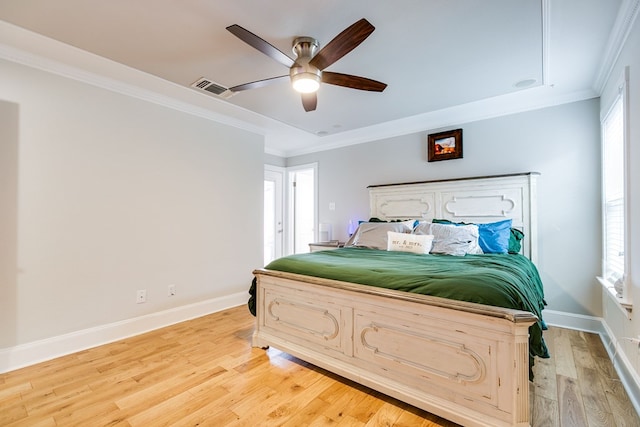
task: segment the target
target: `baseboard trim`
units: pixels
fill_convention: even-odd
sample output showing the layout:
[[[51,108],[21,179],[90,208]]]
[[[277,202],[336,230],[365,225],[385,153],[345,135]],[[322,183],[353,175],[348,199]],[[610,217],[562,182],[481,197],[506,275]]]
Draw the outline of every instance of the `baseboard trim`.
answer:
[[[551,326],[556,326],[570,329],[596,333],[601,335],[606,332],[603,325],[603,319],[598,317],[576,314],[545,309],[543,312],[543,316],[546,323]]]
[[[601,334],[601,338],[615,369],[618,374],[629,397],[637,413],[640,414],[640,378],[633,368],[633,366],[624,352],[618,350],[618,342],[615,338],[615,336],[606,323],[603,320],[603,325],[605,333]]]
[[[69,354],[105,344],[184,321],[245,304],[248,298],[246,291],[211,299],[150,314],[74,332],[8,348],[0,349],[0,373],[4,373]]]
[[[591,316],[581,315],[550,310],[543,311],[545,321],[548,325],[589,332],[598,333],[605,347],[615,369],[637,413],[640,413],[640,378],[635,372],[631,363],[624,352],[617,351],[618,343],[613,333],[604,320],[604,319]]]

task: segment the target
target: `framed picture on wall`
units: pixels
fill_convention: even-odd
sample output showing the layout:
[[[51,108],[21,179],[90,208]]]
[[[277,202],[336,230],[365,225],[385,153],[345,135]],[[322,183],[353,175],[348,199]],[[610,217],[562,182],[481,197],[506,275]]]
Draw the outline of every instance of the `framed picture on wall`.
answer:
[[[461,158],[463,157],[462,144],[462,128],[453,130],[436,133],[428,135],[427,142],[428,162]]]

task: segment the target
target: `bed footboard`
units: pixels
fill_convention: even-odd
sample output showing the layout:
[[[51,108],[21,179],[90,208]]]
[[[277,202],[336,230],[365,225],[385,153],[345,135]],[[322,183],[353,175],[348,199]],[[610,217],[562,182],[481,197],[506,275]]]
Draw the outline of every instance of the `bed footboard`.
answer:
[[[257,270],[257,322],[252,344],[257,347],[272,346],[325,369],[447,419],[468,426],[529,426],[528,347],[528,327],[538,319],[532,313],[456,301],[280,272]]]

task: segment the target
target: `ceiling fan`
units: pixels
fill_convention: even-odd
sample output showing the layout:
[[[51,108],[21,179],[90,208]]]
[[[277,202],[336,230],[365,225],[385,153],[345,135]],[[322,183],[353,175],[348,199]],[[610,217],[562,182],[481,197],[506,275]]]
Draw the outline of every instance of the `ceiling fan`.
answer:
[[[358,76],[332,72],[324,70],[354,49],[368,37],[375,29],[364,17],[344,30],[319,51],[319,42],[311,37],[299,37],[294,39],[292,51],[297,55],[295,60],[261,38],[240,26],[235,24],[225,28],[230,32],[249,45],[278,62],[289,68],[289,74],[243,84],[229,88],[230,91],[235,92],[262,87],[289,78],[294,89],[301,93],[303,107],[307,112],[315,110],[317,105],[317,91],[321,82],[361,90],[383,92],[387,85],[381,82]]]

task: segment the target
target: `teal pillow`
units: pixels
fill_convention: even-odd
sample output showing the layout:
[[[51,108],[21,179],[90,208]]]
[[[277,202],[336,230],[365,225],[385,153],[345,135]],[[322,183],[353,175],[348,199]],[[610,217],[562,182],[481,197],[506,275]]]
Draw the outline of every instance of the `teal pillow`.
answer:
[[[521,249],[521,243],[524,237],[524,233],[517,229],[511,227],[508,249],[508,253],[512,254],[516,254],[520,253]]]

